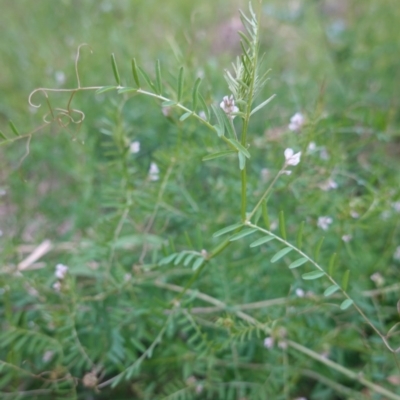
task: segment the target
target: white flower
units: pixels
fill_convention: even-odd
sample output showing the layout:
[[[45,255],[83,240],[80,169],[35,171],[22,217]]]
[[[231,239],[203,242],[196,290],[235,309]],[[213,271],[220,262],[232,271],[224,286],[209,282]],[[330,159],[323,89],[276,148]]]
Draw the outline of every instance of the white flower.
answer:
[[[60,281],[58,281],[53,284],[53,288],[56,292],[60,292],[61,288],[61,284]]]
[[[350,213],[351,217],[355,219],[359,218],[360,214],[359,216],[359,213],[354,210],[351,210]]]
[[[274,345],[274,339],[272,337],[268,337],[264,339],[264,347],[268,349],[271,349]]]
[[[278,342],[278,347],[284,350],[287,349],[288,346],[287,341],[283,340]]]
[[[49,350],[45,351],[45,352],[42,357],[42,361],[45,363],[47,363],[52,360],[54,353],[53,351]]]
[[[318,218],[317,226],[324,230],[326,230],[330,227],[329,226],[333,221],[333,219],[331,217],[327,216],[322,216]]]
[[[395,211],[400,213],[400,201],[399,201],[392,203],[392,206]]]
[[[310,142],[307,148],[307,150],[310,152],[312,152],[317,149],[315,148],[317,147],[315,142]]]
[[[395,251],[394,255],[393,256],[394,259],[400,261],[400,246],[398,246]]]
[[[303,289],[299,288],[297,288],[295,292],[297,296],[297,297],[301,298],[304,297],[305,293]]]
[[[66,274],[68,270],[68,267],[62,264],[57,264],[56,266],[55,277],[61,280],[64,279]]]
[[[330,178],[328,180],[318,185],[321,190],[327,191],[338,188],[338,184]]]
[[[139,141],[135,141],[130,144],[129,149],[130,153],[135,154],[139,152],[140,150],[140,143]]]
[[[56,71],[55,74],[55,78],[56,82],[60,85],[63,85],[65,83],[66,79],[65,73],[62,71]]]
[[[381,274],[378,271],[370,276],[370,279],[379,287],[384,285],[385,281]]]
[[[301,155],[301,152],[294,154],[294,152],[291,148],[287,148],[284,152],[285,160],[285,165],[290,165],[295,166],[299,164]]]
[[[237,106],[235,106],[233,95],[229,96],[231,97],[225,96],[224,95],[223,100],[220,104],[220,106],[227,115],[228,115],[232,120],[235,116],[231,114],[238,112],[239,110]]]
[[[348,234],[342,236],[342,240],[345,242],[350,242],[352,239],[352,235]]]
[[[303,115],[300,113],[298,112],[292,116],[290,120],[289,127],[288,125],[289,130],[294,131],[299,131],[304,124],[305,123],[305,119]]]
[[[152,162],[151,162],[149,170],[149,178],[151,181],[155,181],[159,180],[159,169],[156,163]]]

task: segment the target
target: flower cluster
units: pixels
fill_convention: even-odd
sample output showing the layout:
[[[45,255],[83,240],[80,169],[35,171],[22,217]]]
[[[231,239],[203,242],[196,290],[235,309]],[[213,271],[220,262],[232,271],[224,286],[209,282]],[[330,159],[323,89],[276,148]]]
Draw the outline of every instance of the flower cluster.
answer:
[[[233,96],[233,95],[229,96],[225,96],[224,95],[223,100],[220,104],[221,109],[232,119],[236,116],[232,114],[239,112],[239,109],[236,105],[235,107],[235,102]]]
[[[328,230],[329,226],[333,221],[333,220],[331,217],[327,216],[322,216],[318,218],[317,225],[320,228],[324,230]]]
[[[62,264],[57,264],[55,270],[55,277],[59,280],[53,284],[53,287],[55,291],[59,292],[61,289],[61,281],[65,279],[67,273],[69,268],[66,266]]]

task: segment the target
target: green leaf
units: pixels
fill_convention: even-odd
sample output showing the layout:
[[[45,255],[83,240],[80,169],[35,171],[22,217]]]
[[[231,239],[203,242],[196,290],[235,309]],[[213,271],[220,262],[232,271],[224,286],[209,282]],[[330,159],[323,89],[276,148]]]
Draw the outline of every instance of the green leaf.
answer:
[[[339,290],[340,288],[339,286],[335,284],[336,285],[332,285],[327,288],[324,292],[324,296],[328,297],[329,296]]]
[[[250,244],[250,247],[256,247],[273,240],[276,239],[272,236],[265,236],[267,237],[263,237],[255,241]]]
[[[334,271],[335,261],[336,261],[337,253],[333,253],[331,257],[330,256],[328,271],[330,276],[332,276]]]
[[[181,116],[179,119],[181,121],[183,121],[190,117],[193,113],[191,112],[187,112],[182,115]]]
[[[219,108],[222,117],[228,134],[232,139],[236,139],[236,135],[233,124],[233,120],[227,116],[227,114],[220,108]]]
[[[352,299],[348,299],[344,300],[341,304],[340,307],[342,310],[346,310],[348,308],[354,303]]]
[[[201,82],[201,78],[197,78],[194,84],[192,94],[192,108],[195,112],[197,106],[198,98],[198,94],[199,86]]]
[[[184,86],[184,69],[182,66],[179,71],[178,82],[178,93],[177,91],[178,98],[178,102],[180,102],[182,98]]]
[[[202,158],[202,161],[206,161],[218,158],[223,157],[234,154],[236,154],[236,151],[232,150],[226,150],[228,151],[216,152],[218,153],[213,153]]]
[[[253,233],[257,231],[257,229],[253,228],[248,228],[238,233],[233,235],[229,240],[230,241],[234,241],[240,239]]]
[[[96,90],[95,94],[97,95],[103,93],[116,89],[118,88],[115,86],[105,86],[101,88],[97,90]]]
[[[306,259],[308,258],[303,257],[293,262],[289,265],[289,269],[292,269],[297,268],[301,266],[310,260]]]
[[[119,95],[120,94],[124,93],[137,92],[138,90],[138,88],[134,88],[127,87],[120,89],[117,91]]]
[[[246,163],[246,158],[242,152],[238,152],[239,166],[240,170],[244,170]]]
[[[246,34],[240,31],[237,32],[246,44],[248,47],[252,47],[252,43],[250,41],[247,37]]]
[[[296,244],[297,244],[298,249],[301,249],[302,245],[302,239],[304,226],[305,222],[303,221],[302,221],[299,228],[297,236]]]
[[[250,158],[250,154],[248,151],[240,142],[235,139],[228,139],[231,144],[232,142],[232,144],[239,152],[243,153],[245,157]]]
[[[316,262],[318,261],[320,250],[324,240],[324,237],[321,237],[317,244],[315,251],[314,258]]]
[[[199,92],[198,94],[198,98],[200,102],[204,112],[205,112],[206,116],[206,120],[209,121],[210,119],[210,111],[203,97]]]
[[[120,77],[118,70],[114,53],[112,53],[111,56],[112,69],[113,69],[114,76],[118,86],[121,86],[121,82]]]
[[[190,253],[185,259],[183,264],[186,268],[187,267],[195,256],[197,254],[193,253]]]
[[[291,247],[285,247],[279,251],[272,257],[271,262],[274,263],[286,255],[293,250]]]
[[[160,265],[164,265],[168,264],[174,260],[175,258],[176,256],[177,258],[178,253],[174,253],[170,255],[161,259],[158,264]]]
[[[262,202],[262,214],[264,223],[267,229],[270,230],[270,223],[267,206],[267,200],[266,200]]]
[[[16,136],[20,136],[20,134],[18,130],[12,121],[10,119],[9,124],[9,125],[12,131]]]
[[[203,257],[198,257],[200,258],[197,258],[192,267],[192,270],[195,271],[199,268],[201,267],[201,266],[204,262],[205,261]]]
[[[158,92],[157,91],[155,86],[146,72],[140,67],[138,67],[138,69],[147,83],[154,92]]]
[[[224,228],[214,233],[213,236],[215,238],[230,232],[239,228],[243,226],[243,224],[241,223],[237,223],[232,225],[231,225]]]
[[[175,258],[174,265],[176,265],[180,264],[183,259],[186,255],[187,253],[184,251],[182,252]]]
[[[311,271],[313,272],[306,273],[302,275],[302,278],[305,280],[312,280],[317,279],[325,275],[325,272],[321,271]]]
[[[348,268],[344,274],[342,280],[342,287],[344,291],[346,291],[348,286],[349,278],[350,274],[350,270]]]
[[[286,232],[285,225],[284,212],[282,209],[279,213],[279,226],[281,235],[284,240],[286,240]]]
[[[162,87],[161,70],[160,61],[158,60],[157,59],[155,67],[156,75],[156,85],[158,92],[158,94],[162,95]]]
[[[132,66],[132,72],[134,80],[137,86],[140,87],[140,78],[139,80],[138,70],[135,58],[132,58],[131,64]]]
[[[3,132],[0,131],[0,138],[5,139],[3,140],[8,140],[8,139]]]
[[[224,132],[225,126],[223,117],[222,113],[224,112],[221,109],[213,104],[212,103],[211,107],[216,117],[218,122],[218,126],[220,127],[222,134],[217,136],[224,136]]]
[[[217,133],[218,137],[220,137],[224,136],[224,128],[218,125],[215,125],[213,126]],[[236,151],[235,152],[236,154]]]
[[[276,96],[274,93],[273,95],[256,107],[251,111],[250,116],[251,116],[261,109],[271,101]]]

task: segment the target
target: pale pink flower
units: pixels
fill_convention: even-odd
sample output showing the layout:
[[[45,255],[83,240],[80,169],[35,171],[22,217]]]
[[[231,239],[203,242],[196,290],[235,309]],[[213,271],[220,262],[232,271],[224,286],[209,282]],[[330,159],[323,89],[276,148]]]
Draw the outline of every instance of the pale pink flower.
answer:
[[[289,127],[288,125],[289,130],[298,132],[304,124],[305,123],[305,119],[303,115],[300,113],[298,112],[292,116],[290,120]]]
[[[332,189],[334,189],[338,188],[338,184],[332,179],[330,177],[328,180],[318,185],[321,190],[328,191]]]
[[[57,264],[56,267],[55,275],[57,279],[63,280],[65,277],[68,271],[68,267],[62,264]]]
[[[264,347],[268,349],[271,349],[274,345],[274,339],[272,337],[268,337],[264,339]]]
[[[286,166],[289,165],[295,166],[299,164],[300,162],[301,152],[299,152],[295,154],[293,150],[294,149],[288,148],[284,151],[285,160],[285,164]]]
[[[58,281],[53,284],[53,288],[56,292],[60,292],[61,288],[61,284],[60,281]]]
[[[160,172],[158,167],[156,163],[152,162],[151,162],[149,170],[149,178],[151,181],[155,181],[159,180],[159,172]]]
[[[318,218],[317,225],[320,228],[324,230],[326,230],[330,227],[329,226],[333,221],[333,219],[331,217],[327,216],[322,216]]]
[[[347,243],[348,241],[349,243],[352,239],[352,235],[348,234],[346,234],[342,236],[342,240]]]
[[[222,109],[232,120],[235,116],[231,114],[236,113],[240,110],[239,109],[236,105],[235,107],[235,102],[233,96],[233,95],[229,96],[225,96],[224,95],[223,100],[220,104],[221,109]]]
[[[295,292],[297,297],[301,298],[305,296],[305,293],[303,289],[299,288],[297,288]]]
[[[129,149],[130,153],[135,154],[139,152],[140,150],[140,143],[139,141],[135,141],[133,142],[129,145]]]

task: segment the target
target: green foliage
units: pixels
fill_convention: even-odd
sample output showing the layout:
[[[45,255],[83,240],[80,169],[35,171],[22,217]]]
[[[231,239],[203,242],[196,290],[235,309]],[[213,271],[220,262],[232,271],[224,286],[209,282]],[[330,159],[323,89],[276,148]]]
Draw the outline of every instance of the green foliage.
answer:
[[[68,0],[56,3],[45,0],[27,12],[14,2],[4,0],[0,24],[8,28],[0,45],[1,86],[5,94],[0,101],[1,180],[0,185],[0,317],[0,399],[69,399],[275,399],[400,398],[398,386],[398,298],[400,179],[398,164],[399,128],[395,86],[400,40],[395,29],[400,12],[390,0],[351,1],[334,7],[327,1],[240,3],[242,27],[233,42],[227,24],[238,11],[224,0],[198,4],[176,0],[157,8],[154,2],[81,2],[78,8]],[[284,149],[302,151],[299,165],[285,157]],[[291,115],[301,111],[306,120],[288,130]],[[24,98],[36,86],[29,99],[33,116],[27,119]],[[223,69],[239,53],[232,72]],[[227,104],[232,108],[220,108],[225,95]],[[16,22],[25,29],[10,29]],[[70,60],[78,48],[74,66]]]

